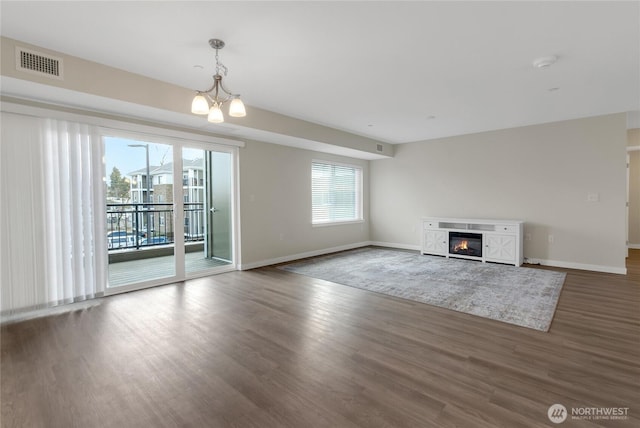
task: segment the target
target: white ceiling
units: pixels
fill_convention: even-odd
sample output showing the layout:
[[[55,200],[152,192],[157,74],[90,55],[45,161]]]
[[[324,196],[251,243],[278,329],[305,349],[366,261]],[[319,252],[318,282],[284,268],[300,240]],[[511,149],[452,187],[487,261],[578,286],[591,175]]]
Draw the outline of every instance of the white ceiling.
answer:
[[[597,115],[640,110],[640,5],[638,1],[618,2],[261,2],[55,2],[1,1],[1,35],[193,89],[204,89],[210,86],[214,60],[208,38],[221,38],[228,44],[220,53],[222,62],[230,69],[226,85],[240,93],[247,104],[391,143],[399,143]],[[535,69],[531,64],[536,57],[558,55],[558,63],[546,69]]]

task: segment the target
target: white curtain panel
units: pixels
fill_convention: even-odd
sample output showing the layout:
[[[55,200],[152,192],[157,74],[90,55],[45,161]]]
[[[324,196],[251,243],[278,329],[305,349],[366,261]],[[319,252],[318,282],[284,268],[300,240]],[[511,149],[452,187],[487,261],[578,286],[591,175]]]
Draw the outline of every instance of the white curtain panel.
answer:
[[[2,139],[0,156],[1,214],[0,236],[1,306],[3,314],[28,309],[33,309],[89,299],[102,294],[106,283],[106,239],[104,233],[105,217],[103,195],[102,141],[94,126],[65,121],[32,117],[2,112]]]

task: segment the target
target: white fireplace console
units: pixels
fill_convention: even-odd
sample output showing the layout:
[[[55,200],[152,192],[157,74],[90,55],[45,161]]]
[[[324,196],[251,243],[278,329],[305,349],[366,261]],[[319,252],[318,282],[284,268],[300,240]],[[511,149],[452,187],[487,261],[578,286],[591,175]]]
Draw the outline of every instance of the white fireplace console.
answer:
[[[421,242],[421,253],[476,260],[484,262],[493,262],[509,264],[520,266],[523,262],[523,221],[513,220],[462,219],[450,218],[435,218],[430,217],[422,219]],[[471,242],[467,250],[467,238]]]

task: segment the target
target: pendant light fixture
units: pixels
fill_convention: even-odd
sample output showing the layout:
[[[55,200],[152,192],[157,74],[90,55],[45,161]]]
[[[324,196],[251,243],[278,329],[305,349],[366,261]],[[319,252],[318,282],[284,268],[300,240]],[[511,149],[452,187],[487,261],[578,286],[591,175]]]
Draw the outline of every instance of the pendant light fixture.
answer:
[[[198,91],[192,102],[191,112],[195,114],[208,115],[208,121],[212,123],[220,123],[224,122],[224,116],[222,110],[222,106],[229,101],[229,115],[233,117],[246,117],[246,112],[245,107],[238,94],[234,94],[225,88],[222,82],[223,76],[227,75],[228,69],[219,60],[219,50],[223,48],[225,44],[222,40],[216,39],[210,39],[209,44],[216,51],[215,55],[216,63],[213,87],[205,91]]]

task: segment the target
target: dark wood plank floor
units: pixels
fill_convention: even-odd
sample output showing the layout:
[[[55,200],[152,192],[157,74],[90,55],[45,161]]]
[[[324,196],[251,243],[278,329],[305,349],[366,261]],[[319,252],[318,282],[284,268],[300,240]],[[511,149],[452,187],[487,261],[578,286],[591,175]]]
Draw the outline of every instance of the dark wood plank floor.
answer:
[[[568,407],[628,407],[628,420],[566,421],[561,426],[640,427],[640,251],[633,251],[627,276],[565,270],[568,274],[551,330],[545,333],[284,272],[273,267],[216,276],[102,299],[100,306],[1,326],[1,427],[455,427],[525,427],[548,426],[547,409],[556,402]]]

